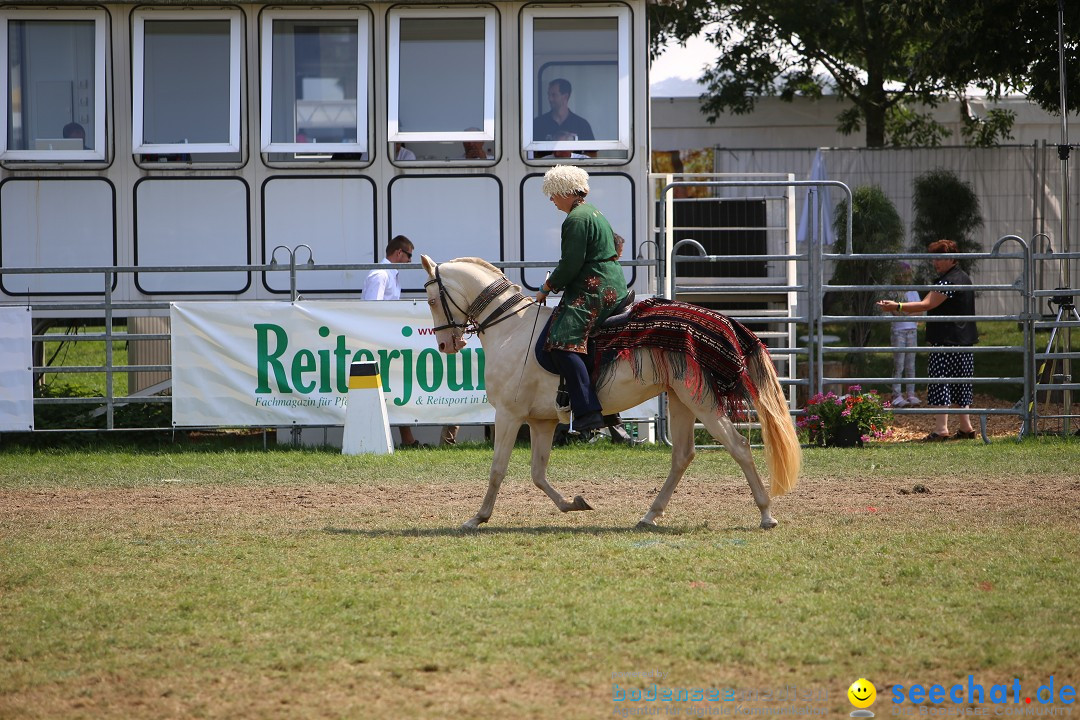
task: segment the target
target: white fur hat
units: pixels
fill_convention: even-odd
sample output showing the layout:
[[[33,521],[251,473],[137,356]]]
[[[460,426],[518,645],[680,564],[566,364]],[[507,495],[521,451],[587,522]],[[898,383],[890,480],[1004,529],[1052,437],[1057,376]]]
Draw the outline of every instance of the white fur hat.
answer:
[[[579,192],[585,194],[589,193],[588,173],[579,167],[568,165],[556,165],[546,172],[541,190],[546,196],[565,195],[571,195]]]

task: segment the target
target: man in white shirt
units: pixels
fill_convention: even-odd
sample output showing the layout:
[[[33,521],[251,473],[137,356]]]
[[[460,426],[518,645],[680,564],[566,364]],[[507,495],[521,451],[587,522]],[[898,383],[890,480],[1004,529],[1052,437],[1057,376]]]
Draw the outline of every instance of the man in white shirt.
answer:
[[[398,270],[390,267],[371,270],[364,282],[362,299],[367,301],[400,299],[401,289]],[[386,247],[385,256],[381,263],[388,265],[411,262],[414,245],[405,235],[398,235],[391,239]],[[398,426],[401,440],[401,447],[419,447],[411,428],[407,426]]]
[[[397,269],[388,268],[384,269],[380,268],[370,272],[365,280],[362,296],[364,300],[395,300],[400,299],[401,288]],[[415,246],[405,235],[397,235],[387,245],[384,258],[380,264],[410,263]]]

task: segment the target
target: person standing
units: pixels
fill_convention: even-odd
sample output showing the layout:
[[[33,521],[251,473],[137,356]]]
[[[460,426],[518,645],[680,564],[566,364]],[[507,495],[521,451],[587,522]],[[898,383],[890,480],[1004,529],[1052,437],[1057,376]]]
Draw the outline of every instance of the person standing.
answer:
[[[551,141],[559,139],[571,139],[581,141],[590,141],[595,139],[590,123],[582,117],[572,112],[568,107],[573,87],[568,80],[560,78],[549,82],[547,94],[550,111],[534,118],[533,133],[533,141]]]
[[[972,284],[971,279],[952,258],[931,260],[938,276],[935,284],[941,286],[942,290],[932,290],[922,299],[914,303],[880,299],[877,304],[882,310],[904,314],[926,312],[928,316],[975,316],[974,292],[961,287]],[[979,340],[975,321],[959,320],[944,322],[927,322],[926,338],[928,345],[936,347],[971,347]],[[931,378],[971,378],[974,374],[974,353],[961,351],[951,352],[931,352],[928,356],[928,373]],[[961,408],[970,407],[973,397],[973,385],[969,383],[948,384],[932,383],[928,387],[927,404],[938,407],[955,406]],[[959,430],[950,437],[948,428],[949,414],[940,413],[935,416],[935,429],[922,440],[932,442],[953,439],[974,439],[975,433],[968,414],[959,414]],[[928,245],[928,253],[959,253],[957,244],[953,240],[941,239]]]
[[[893,398],[890,404],[894,407],[916,406],[920,404],[913,382],[907,382],[907,397],[903,392],[903,378],[910,379],[915,377],[915,351],[903,349],[917,347],[917,322],[905,320],[891,324],[891,344],[898,349],[894,350],[894,377],[898,379],[893,385]],[[909,284],[912,280],[911,265],[901,261],[898,281],[902,284]],[[908,306],[921,300],[918,293],[912,289],[904,292],[903,303]]]
[[[584,201],[589,191],[588,174],[577,166],[555,165],[545,175],[541,190],[566,217],[561,225],[561,253],[559,262],[536,296],[537,302],[543,303],[550,292],[561,291],[563,297],[551,316],[545,348],[566,384],[574,416],[574,429],[581,432],[603,428],[606,424],[585,360],[588,335],[592,329],[615,312],[628,295],[624,273],[618,261],[613,232],[608,221],[598,209]]]
[[[389,267],[372,270],[365,279],[362,296],[364,301],[400,300],[401,288],[397,270],[391,265],[411,262],[414,245],[405,235],[398,235],[391,239],[385,249],[384,259],[380,263]],[[411,426],[398,426],[402,447],[420,447],[419,442],[415,439]]]

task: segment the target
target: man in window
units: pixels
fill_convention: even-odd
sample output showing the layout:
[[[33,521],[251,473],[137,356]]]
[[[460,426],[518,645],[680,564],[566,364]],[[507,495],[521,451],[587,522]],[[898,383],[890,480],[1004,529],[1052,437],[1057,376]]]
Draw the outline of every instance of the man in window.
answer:
[[[365,280],[362,297],[364,301],[395,300],[400,299],[401,288],[397,269],[389,267],[372,270]],[[379,264],[386,265],[410,263],[415,246],[410,239],[403,235],[398,235],[391,239],[386,247],[384,259]],[[411,427],[406,425],[398,426],[401,441],[400,448],[417,448],[422,446],[415,438]]]
[[[485,148],[483,141],[466,141],[462,143],[463,147],[463,159],[488,159],[491,157]],[[481,128],[475,127],[466,128],[466,132],[478,132]]]
[[[595,140],[591,126],[587,120],[569,110],[569,102],[572,90],[571,83],[567,80],[560,78],[552,81],[548,87],[549,112],[534,118],[533,139],[537,141],[552,141],[558,139],[561,134],[568,134],[578,141]]]
[[[77,139],[82,141],[82,149],[86,149],[86,133],[84,128],[79,122],[69,122],[62,128],[62,137],[66,139]]]

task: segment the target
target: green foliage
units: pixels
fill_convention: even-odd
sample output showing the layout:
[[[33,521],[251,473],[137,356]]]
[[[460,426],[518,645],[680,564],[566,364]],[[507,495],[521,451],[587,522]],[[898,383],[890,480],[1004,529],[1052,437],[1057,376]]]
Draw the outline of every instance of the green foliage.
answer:
[[[967,145],[975,147],[991,147],[997,145],[1000,140],[1011,139],[1011,130],[1016,118],[1016,113],[1011,110],[996,108],[988,109],[985,118],[977,118],[965,112],[962,117],[961,133]]]
[[[913,181],[913,201],[914,217],[912,227],[912,252],[925,252],[928,245],[940,239],[950,239],[957,243],[960,252],[981,252],[981,244],[975,235],[984,225],[979,199],[971,184],[961,179],[950,170],[940,168],[920,175]],[[976,269],[976,261],[965,258],[959,261],[961,268],[970,275]]]
[[[949,130],[934,120],[931,113],[919,113],[904,105],[894,105],[886,115],[886,131],[891,145],[903,147],[937,147],[941,145],[943,140],[951,134]]]
[[[105,424],[103,416],[95,420],[90,416],[94,409],[105,405],[74,403],[69,404],[35,404],[34,421],[36,430],[65,429],[84,427],[104,428]],[[88,387],[60,381],[56,381],[35,388],[35,398],[101,398],[101,394]]]
[[[823,446],[836,444],[838,434],[846,425],[855,425],[862,440],[879,439],[891,435],[892,413],[876,390],[863,391],[860,385],[850,385],[845,396],[837,396],[834,392],[820,393],[810,398],[805,408],[805,416],[798,421],[798,427],[808,430],[810,442]]]
[[[828,90],[853,103],[837,120],[842,132],[853,132],[865,126],[866,146],[938,144],[948,133],[936,120],[914,108],[934,107],[949,98],[963,100],[970,86],[976,86],[992,99],[1013,91],[1025,92],[1047,109],[1058,110],[1057,54],[1046,50],[1056,44],[1056,0],[980,1],[943,3],[936,0],[885,0],[873,4],[854,0],[762,0],[748,1],[687,0],[649,4],[651,47],[654,53],[670,40],[684,41],[704,30],[717,49],[717,59],[701,78],[708,88],[701,106],[711,122],[725,112],[742,113],[751,111],[758,96],[819,97]],[[981,147],[1008,137],[1014,117],[1002,111],[974,121],[961,101],[964,141]],[[1076,30],[1080,25],[1080,3],[1066,4],[1066,66],[1080,64]],[[1068,77],[1070,109],[1080,109],[1080,80],[1075,72]]]
[[[904,237],[903,223],[894,205],[878,186],[860,186],[852,192],[852,244],[854,252],[862,254],[893,253],[901,251]],[[898,263],[889,261],[856,259],[852,260],[837,260],[830,282],[835,285],[874,285],[892,283],[898,269]],[[863,290],[848,292],[834,292],[832,296],[832,310],[848,314],[868,316],[875,314],[875,303],[880,293],[873,290]],[[847,201],[843,200],[836,208],[834,223],[837,239],[835,253],[846,253]],[[849,327],[850,344],[855,347],[865,346],[870,330],[870,323],[853,322]]]

